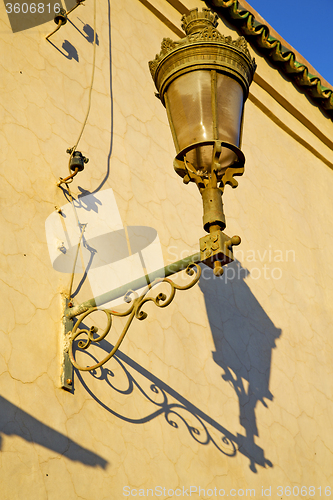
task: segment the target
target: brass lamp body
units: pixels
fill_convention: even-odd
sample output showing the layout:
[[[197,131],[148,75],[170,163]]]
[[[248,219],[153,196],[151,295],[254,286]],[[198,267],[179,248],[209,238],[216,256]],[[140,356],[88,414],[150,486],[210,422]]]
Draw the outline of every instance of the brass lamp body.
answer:
[[[251,59],[245,39],[241,37],[236,40],[221,35],[216,29],[218,16],[208,9],[201,10],[194,9],[187,15],[182,17],[182,26],[187,36],[177,42],[167,38],[163,39],[160,54],[149,64],[151,73],[158,91],[157,95],[165,106],[177,154],[174,163],[175,170],[183,179],[184,183],[196,182],[203,199],[203,227],[210,234],[200,239],[201,260],[214,269],[215,274],[219,275],[223,273],[222,266],[233,260],[232,245],[241,243],[239,237],[229,238],[222,232],[226,226],[223,210],[222,196],[225,185],[230,184],[234,189],[238,184],[234,177],[243,174],[245,158],[240,149],[243,108],[255,70],[255,62]]]

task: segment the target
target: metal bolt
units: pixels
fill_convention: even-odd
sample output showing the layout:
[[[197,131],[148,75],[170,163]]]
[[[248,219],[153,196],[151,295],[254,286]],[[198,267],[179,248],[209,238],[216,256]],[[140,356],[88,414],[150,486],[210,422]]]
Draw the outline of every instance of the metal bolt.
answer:
[[[72,379],[67,379],[66,382],[67,385],[72,385]]]
[[[234,246],[238,246],[241,242],[241,238],[238,236],[233,236],[231,239],[231,245]]]
[[[213,271],[215,276],[222,276],[224,272],[222,265],[223,264],[219,261],[215,261],[214,264],[214,269]]]
[[[228,240],[224,243],[225,247],[229,248],[231,251],[233,246],[238,246],[241,242],[241,238],[238,236],[234,236],[229,240]]]

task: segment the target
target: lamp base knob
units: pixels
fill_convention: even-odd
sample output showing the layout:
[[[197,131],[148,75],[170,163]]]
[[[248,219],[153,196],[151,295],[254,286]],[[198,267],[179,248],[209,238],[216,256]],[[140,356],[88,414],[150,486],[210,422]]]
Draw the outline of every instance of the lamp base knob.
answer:
[[[215,276],[219,277],[223,275],[224,271],[222,265],[223,264],[219,261],[215,261],[214,264],[214,269],[213,271]]]

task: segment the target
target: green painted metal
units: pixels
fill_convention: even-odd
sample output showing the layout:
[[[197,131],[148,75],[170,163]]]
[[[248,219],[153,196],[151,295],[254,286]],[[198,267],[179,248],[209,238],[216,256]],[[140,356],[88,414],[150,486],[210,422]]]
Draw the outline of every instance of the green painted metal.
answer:
[[[71,307],[67,307],[64,312],[64,318],[71,319],[87,311],[92,308],[97,307],[123,296],[129,291],[139,289],[159,278],[167,277],[185,269],[191,263],[200,263],[200,251],[183,259],[175,262],[167,266],[142,277],[115,289],[105,293],[97,297],[84,302],[77,306]]]
[[[101,333],[97,327],[92,326],[88,329],[83,323],[87,316],[97,311],[96,307],[90,309],[78,317],[69,337],[68,349],[70,361],[77,370],[84,371],[93,371],[101,367],[112,358],[117,351],[127,334],[134,319],[144,320],[149,316],[143,309],[148,302],[154,303],[156,307],[163,308],[167,307],[174,299],[177,291],[183,291],[188,290],[194,286],[199,280],[201,275],[201,268],[197,263],[193,263],[186,268],[186,274],[191,277],[190,281],[186,280],[186,284],[184,285],[173,282],[172,279],[164,277],[154,281],[143,289],[145,290],[141,294],[132,299],[125,311],[119,311],[108,309],[100,309],[107,317],[107,324]],[[79,364],[75,359],[73,348],[73,344],[82,333],[86,336],[85,340],[79,340],[76,347],[80,350],[87,350],[93,343],[98,344],[104,340],[112,328],[113,321],[113,317],[117,317],[128,318],[116,342],[111,349],[103,359],[89,366]],[[161,292],[158,285],[167,282],[169,289],[167,293]],[[82,323],[83,329],[79,328]]]
[[[68,349],[68,340],[67,342],[68,333],[72,331],[73,327],[73,320],[65,316],[63,318],[63,349],[62,353],[61,374],[61,387],[64,389],[72,392],[73,388],[73,366],[70,359]],[[65,298],[65,307],[68,307],[69,300]]]

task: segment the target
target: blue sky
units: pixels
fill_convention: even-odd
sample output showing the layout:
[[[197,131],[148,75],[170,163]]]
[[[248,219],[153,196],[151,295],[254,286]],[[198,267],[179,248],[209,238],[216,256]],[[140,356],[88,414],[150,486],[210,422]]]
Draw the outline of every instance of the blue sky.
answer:
[[[290,44],[328,81],[333,87],[333,0],[320,1],[306,0],[247,0],[250,5]]]

